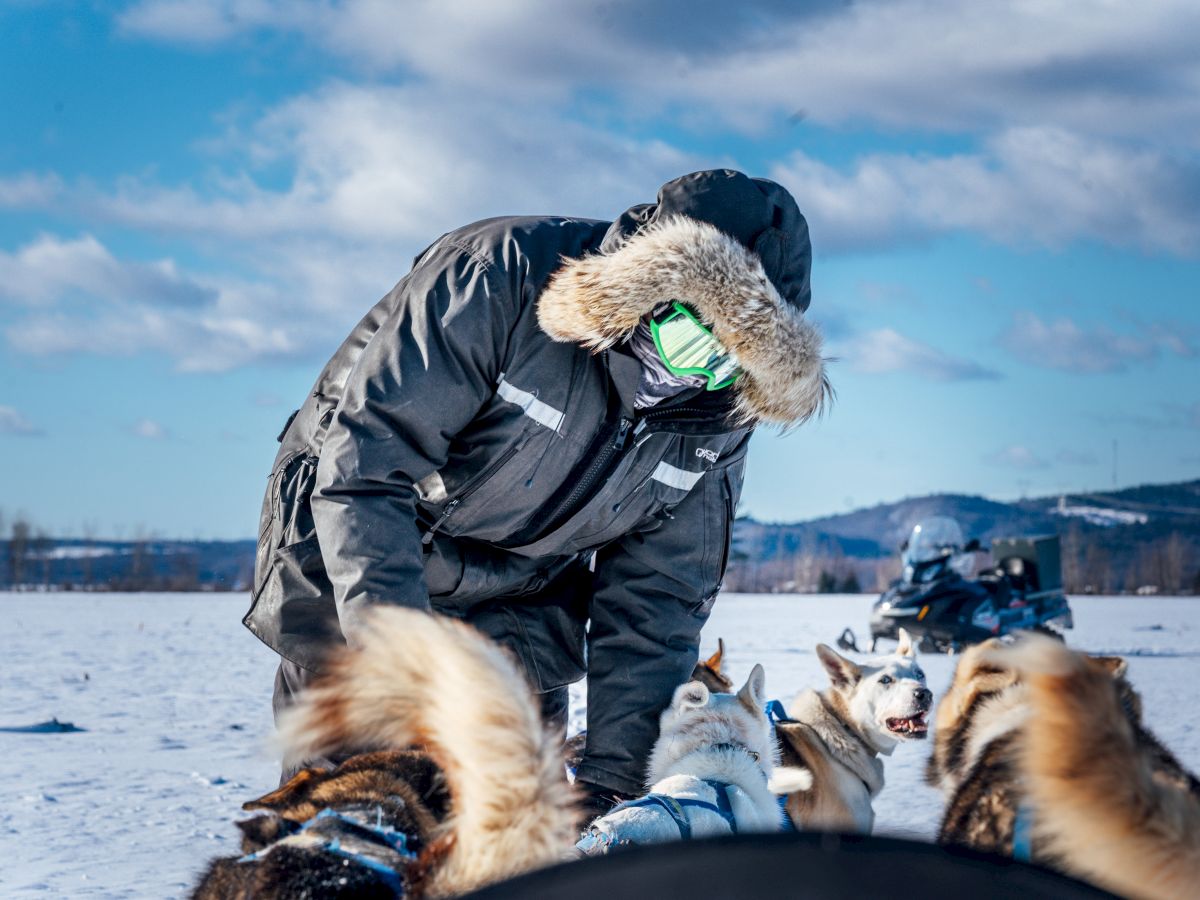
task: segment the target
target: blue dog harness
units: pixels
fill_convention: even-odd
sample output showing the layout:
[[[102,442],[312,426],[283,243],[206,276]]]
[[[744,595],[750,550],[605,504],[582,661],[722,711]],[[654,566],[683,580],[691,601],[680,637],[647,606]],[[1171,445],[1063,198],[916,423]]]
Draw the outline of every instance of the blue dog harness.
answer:
[[[327,808],[304,823],[292,836],[311,831],[320,831],[335,823],[347,826],[349,831],[357,834],[406,860],[415,860],[417,856],[407,848],[408,835],[382,824],[382,809],[377,810],[375,824],[367,824],[346,814]],[[398,896],[403,896],[403,880],[396,870],[378,859],[350,849],[342,845],[341,840],[337,836],[325,838],[313,844],[313,848],[350,861],[373,872]],[[272,845],[238,859],[239,863],[256,861],[267,855],[277,844]]]
[[[1012,857],[1016,860],[1022,862],[1031,862],[1032,855],[1033,808],[1028,802],[1022,801],[1018,806],[1013,827],[1013,842]]]
[[[693,828],[684,811],[688,807],[704,809],[717,814],[727,823],[735,835],[738,831],[728,793],[731,786],[725,783],[704,779],[703,783],[713,789],[717,799],[715,803],[689,798],[677,798],[666,794],[650,793],[642,797],[619,804],[608,815],[630,808],[657,807],[665,811],[671,818],[679,831],[680,839],[691,840]],[[591,827],[588,832],[577,842],[576,848],[586,855],[606,854],[614,846],[628,845],[634,842]]]
[[[784,706],[777,698],[766,703],[765,712],[771,724],[773,733],[773,741],[777,742],[778,740],[774,733],[779,723],[792,721],[788,715]],[[795,826],[786,810],[787,795],[779,795],[778,800],[784,832],[796,832]]]

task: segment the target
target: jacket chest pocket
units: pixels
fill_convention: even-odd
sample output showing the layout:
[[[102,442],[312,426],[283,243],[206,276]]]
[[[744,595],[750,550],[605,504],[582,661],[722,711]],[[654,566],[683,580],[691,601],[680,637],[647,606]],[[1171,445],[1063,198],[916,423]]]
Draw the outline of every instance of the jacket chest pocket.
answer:
[[[470,477],[451,493],[442,505],[425,536],[427,544],[433,534],[440,533],[450,536],[466,535],[480,540],[498,540],[511,532],[514,519],[513,503],[520,497],[515,489],[528,480],[531,472],[551,435],[538,433],[526,427],[509,446],[499,452],[477,473]]]
[[[632,532],[649,527],[663,518],[693,490],[699,490],[708,475],[709,461],[698,459],[694,468],[688,466],[690,458],[686,447],[670,446],[664,455],[660,445],[658,453],[647,454],[650,460],[633,468],[627,484],[610,493],[597,495],[597,508],[572,538],[573,547],[580,550],[598,546]]]

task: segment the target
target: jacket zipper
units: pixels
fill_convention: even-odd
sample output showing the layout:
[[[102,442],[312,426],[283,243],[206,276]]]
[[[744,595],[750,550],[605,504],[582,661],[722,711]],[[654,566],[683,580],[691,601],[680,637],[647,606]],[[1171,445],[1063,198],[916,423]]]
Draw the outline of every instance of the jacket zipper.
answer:
[[[543,521],[551,523],[553,528],[571,518],[585,500],[589,499],[595,487],[603,477],[608,475],[614,462],[628,448],[634,429],[634,421],[625,417],[621,417],[612,441],[606,441],[601,450],[567,497]]]
[[[586,502],[590,501],[599,483],[610,475],[620,458],[653,420],[668,420],[681,414],[709,412],[705,407],[684,406],[650,411],[635,420],[624,417],[620,419],[612,441],[607,442],[566,499],[558,504],[551,515],[537,518],[549,524],[552,531],[573,517]],[[638,440],[637,445],[641,444],[643,440]]]
[[[524,439],[512,446],[446,504],[440,516],[422,537],[422,544],[427,547],[432,543],[435,534],[445,523],[463,501],[468,498],[480,487],[514,455],[519,451],[524,443]]]

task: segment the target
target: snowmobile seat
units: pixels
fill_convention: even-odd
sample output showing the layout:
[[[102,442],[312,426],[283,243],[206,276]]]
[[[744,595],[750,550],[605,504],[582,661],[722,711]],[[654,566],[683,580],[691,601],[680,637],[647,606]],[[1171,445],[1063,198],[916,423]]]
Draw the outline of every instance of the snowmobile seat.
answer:
[[[573,900],[660,900],[664,897],[804,897],[813,900],[882,895],[892,891],[895,884],[920,884],[920,896],[934,900],[969,897],[973,900],[1020,897],[1024,900],[1082,900],[1086,898],[1110,898],[1114,895],[1044,868],[980,852],[892,838],[828,833],[802,832],[746,835],[630,847],[621,852],[558,865],[488,887],[468,897],[486,900],[531,900],[569,898]]]

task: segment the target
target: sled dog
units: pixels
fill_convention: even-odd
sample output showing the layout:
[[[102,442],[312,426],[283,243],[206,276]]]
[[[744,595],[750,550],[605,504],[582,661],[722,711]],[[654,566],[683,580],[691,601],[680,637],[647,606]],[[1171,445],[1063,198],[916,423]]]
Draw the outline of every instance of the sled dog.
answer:
[[[277,790],[242,805],[244,810],[264,813],[237,823],[242,833],[242,857],[221,858],[211,863],[193,896],[197,900],[226,900],[230,898],[291,898],[307,896],[391,897],[395,886],[403,888],[416,853],[429,844],[445,818],[450,800],[441,773],[427,754],[415,751],[383,751],[355,755],[332,771],[320,768],[303,769]],[[336,840],[339,852],[330,854],[326,849]],[[396,873],[395,879],[380,876],[385,869]],[[405,835],[402,846],[392,835]],[[365,864],[347,865],[355,857]]]
[[[599,855],[623,844],[642,844],[736,833],[780,831],[784,822],[778,795],[806,789],[812,783],[807,771],[778,768],[778,752],[764,708],[764,670],[757,664],[736,695],[712,692],[703,682],[692,681],[678,687],[660,719],[660,733],[651,752],[647,772],[648,795],[620,805],[592,823],[577,847],[586,855]]]
[[[430,815],[410,823],[375,793],[338,795],[336,775],[364,757],[354,757],[333,773],[334,781],[302,811],[311,813],[319,804],[331,809],[275,840],[272,823],[243,826],[243,831],[265,832],[266,846],[243,859],[218,861],[197,891],[197,897],[392,896],[402,889],[406,896],[452,896],[567,858],[578,833],[575,789],[566,782],[560,733],[545,726],[524,676],[502,648],[462,622],[402,608],[373,609],[357,649],[343,648],[332,656],[321,679],[307,689],[279,725],[286,763],[341,751],[423,747],[434,775],[423,796]],[[277,794],[318,780],[305,769]],[[273,810],[272,794],[249,806]],[[416,832],[417,841],[404,840],[406,829]],[[356,824],[355,843],[345,840]]]
[[[729,693],[733,691],[733,683],[722,671],[724,648],[723,640],[719,638],[716,652],[707,658],[698,660],[689,680],[701,682],[712,693]],[[571,772],[575,771],[581,763],[586,744],[586,730],[574,735],[567,740],[565,749],[566,765]]]
[[[927,770],[928,781],[944,790],[949,798],[938,842],[1030,858],[1127,896],[1157,898],[1185,896],[1200,883],[1200,784],[1141,723],[1141,700],[1126,677],[1126,662],[1118,657],[1093,657],[1074,652],[1049,637],[1027,636],[1011,647],[994,640],[968,650],[959,661],[950,689],[938,709],[934,752]]]
[[[812,774],[811,788],[789,794],[785,811],[798,829],[870,833],[874,820],[872,801],[884,784],[883,755],[890,755],[899,742],[925,738],[932,697],[909,634],[902,628],[896,653],[871,659],[859,666],[822,643],[815,650],[830,679],[830,687],[824,691],[806,690],[797,695],[789,710],[790,718],[776,724],[783,766],[804,768]]]

